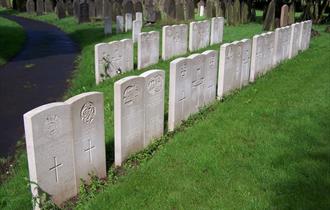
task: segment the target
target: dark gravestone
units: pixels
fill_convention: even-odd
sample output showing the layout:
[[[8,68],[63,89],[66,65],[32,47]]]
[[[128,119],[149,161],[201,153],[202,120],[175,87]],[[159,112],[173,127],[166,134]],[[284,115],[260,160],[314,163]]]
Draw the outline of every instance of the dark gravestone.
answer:
[[[115,1],[113,4],[112,9],[112,20],[115,21],[116,21],[116,16],[121,16],[122,12],[122,8],[120,4],[119,3]]]
[[[80,0],[74,0],[73,3],[73,14],[79,21],[79,16],[80,4]]]
[[[90,22],[89,13],[89,4],[85,1],[84,1],[79,4],[79,16],[78,21],[79,23]]]
[[[103,0],[95,0],[95,6],[96,18],[102,18],[103,16]]]
[[[288,4],[287,6],[286,4],[282,6],[281,9],[280,23],[280,27],[283,27],[288,25],[289,19],[288,12],[289,14],[289,9]]]
[[[228,2],[227,5],[226,9],[227,15],[227,21],[229,25],[234,25],[235,21],[234,8],[233,4],[230,2]]]
[[[192,0],[186,0],[185,3],[186,7],[185,18],[186,20],[190,20],[194,19],[194,1]]]
[[[27,0],[26,5],[26,10],[28,14],[34,14],[35,12],[35,4],[34,0]]]
[[[134,6],[132,1],[130,0],[126,0],[128,1],[124,1],[122,5],[124,6],[122,6],[123,8],[123,15],[124,17],[126,13],[130,13],[134,16],[135,15],[134,10]]]
[[[263,29],[267,31],[274,30],[275,28],[275,0],[273,0],[269,3],[268,7],[264,22],[263,27]]]
[[[164,5],[164,11],[167,17],[168,18],[175,19],[176,17],[176,4],[174,0],[165,0]]]
[[[44,4],[43,0],[37,0],[36,2],[37,6],[36,13],[37,11],[37,15],[43,15],[44,9]]]
[[[74,11],[73,2],[72,4],[71,0],[67,0],[66,3],[66,11],[68,16],[73,16]]]
[[[216,17],[224,17],[224,12],[222,8],[221,2],[220,1],[216,1],[215,4]]]
[[[45,0],[45,11],[46,13],[50,13],[54,11],[53,6],[53,4],[51,0]]]
[[[238,25],[240,21],[241,17],[240,19],[240,0],[234,0],[234,6],[233,4],[234,14],[234,25]]]
[[[95,18],[96,16],[95,8],[95,4],[94,0],[88,0],[89,10],[89,17],[91,18]]]
[[[248,20],[249,14],[249,10],[247,2],[242,2],[241,5],[241,14],[240,19],[241,17],[241,23],[247,23],[250,21]]]
[[[294,3],[292,3],[289,8],[289,20],[288,24],[293,24],[295,21],[295,7]]]
[[[111,0],[103,0],[103,17],[106,18],[104,17],[108,17],[112,18],[112,5]]]
[[[66,17],[66,10],[65,5],[63,1],[64,0],[57,0],[56,9],[56,13],[58,18],[61,19]]]
[[[206,16],[210,18],[214,17],[216,15],[213,13],[214,9],[214,2],[210,0],[206,2]]]
[[[180,20],[178,21],[184,20],[184,8],[182,3],[177,3],[176,6],[176,20]]]
[[[143,6],[141,2],[139,1],[134,4],[134,9],[135,13],[138,12],[143,12]]]

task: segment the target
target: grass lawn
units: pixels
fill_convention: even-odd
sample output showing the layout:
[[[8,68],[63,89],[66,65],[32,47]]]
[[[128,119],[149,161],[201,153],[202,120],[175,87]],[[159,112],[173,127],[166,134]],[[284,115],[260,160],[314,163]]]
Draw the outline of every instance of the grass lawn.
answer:
[[[20,25],[15,22],[2,17],[0,17],[0,66],[3,65],[8,62],[8,60],[18,53],[21,49],[25,41],[25,34],[24,30]]]
[[[125,170],[126,175],[119,177],[114,185],[109,182],[101,188],[102,192],[90,191],[85,193],[89,199],[82,197],[78,203],[77,208],[88,209],[154,209],[165,208],[182,209],[221,208],[228,209],[255,208],[262,209],[276,206],[281,209],[294,208],[309,208],[326,207],[328,200],[330,180],[329,175],[329,127],[330,121],[328,117],[330,104],[329,89],[330,70],[326,68],[330,63],[329,34],[322,33],[320,37],[312,40],[311,49],[278,67],[277,70],[260,79],[254,84],[246,88],[239,93],[229,97],[222,103],[216,103],[181,127],[180,131],[166,137],[167,145],[162,145],[154,157],[148,161],[142,160],[138,168],[129,168]],[[94,76],[94,47],[96,43],[132,37],[130,33],[104,37],[102,23],[92,23],[77,25],[73,18],[57,20],[53,14],[34,18],[55,24],[77,41],[81,47],[81,54],[77,61],[77,68],[72,78],[72,84],[64,98],[88,91],[100,91],[105,93],[105,106],[107,157],[108,168],[112,164],[114,157],[113,104],[113,85],[115,81],[125,76],[138,74],[149,69],[164,69],[166,73],[166,102],[168,98],[169,60],[140,71],[134,71],[106,81],[96,87]],[[26,153],[21,151],[17,156],[17,161],[10,171],[11,176],[0,186],[0,209],[22,209],[31,208],[31,199],[27,182],[23,177],[28,177]],[[250,37],[261,32],[261,25],[252,23],[235,27],[225,27],[224,43]],[[160,30],[160,25],[144,28],[145,31]],[[206,48],[219,50],[219,44]]]

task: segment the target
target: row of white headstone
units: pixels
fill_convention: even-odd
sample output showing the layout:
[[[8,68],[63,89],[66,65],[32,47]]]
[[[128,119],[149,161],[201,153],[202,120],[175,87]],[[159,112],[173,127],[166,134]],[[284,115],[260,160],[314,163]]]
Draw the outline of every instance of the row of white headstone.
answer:
[[[24,121],[31,188],[33,196],[37,198],[40,192],[38,187],[52,196],[53,201],[58,205],[76,195],[81,179],[90,182],[90,174],[94,174],[100,178],[106,177],[106,163],[104,129],[104,109],[103,94],[98,92],[90,92],[78,95],[66,101],[44,105],[30,111],[24,115]],[[171,132],[192,114],[198,112],[200,108],[215,101],[217,96],[221,99],[235,89],[239,89],[274,67],[283,60],[294,57],[300,50],[306,50],[309,46],[312,24],[310,20],[286,27],[277,29],[276,31],[254,36],[252,41],[248,39],[224,44],[220,47],[220,58],[217,51],[213,50],[206,51],[200,54],[193,54],[186,58],[177,58],[170,63],[168,128]],[[146,148],[154,139],[162,136],[164,131],[164,110],[165,72],[161,70],[150,70],[138,76],[130,76],[117,81],[114,86],[115,144],[115,165],[119,166],[131,155]]]
[[[120,41],[116,41],[108,43],[102,43],[95,45],[95,72],[96,84],[98,84],[108,77],[112,77],[116,75],[124,72],[133,70],[134,67],[133,62],[134,55],[133,54],[133,44],[136,40],[138,43],[138,54],[137,58],[138,62],[138,69],[144,68],[159,62],[160,34],[154,31],[147,33],[141,33],[142,25],[142,21],[136,19],[133,23],[133,28],[132,39],[125,39]],[[224,17],[217,17],[211,19],[211,25],[209,20],[190,23],[189,34],[189,43],[188,40],[188,26],[184,24],[168,26],[164,26],[162,30],[162,59],[167,60],[176,56],[183,55],[188,52],[188,45],[191,52],[204,48],[210,45],[221,43],[223,38]]]
[[[100,178],[106,177],[106,163],[105,144],[104,121],[104,107],[103,94],[98,92],[90,92],[81,94],[71,98],[64,102],[60,102],[47,104],[34,109],[24,114],[24,123],[30,181],[31,181],[31,189],[33,197],[36,198],[35,209],[39,209],[38,203],[42,190],[50,195],[55,204],[60,205],[65,201],[77,195],[78,190],[82,180],[90,183],[90,175],[95,175]]]
[[[137,12],[136,14],[135,12],[136,18],[133,22],[133,17],[131,13],[126,13],[124,18],[123,16],[116,16],[116,31],[117,35],[119,33],[131,31],[134,26],[134,21],[138,21],[141,22],[141,28],[142,26],[143,19],[143,15],[141,12]],[[110,22],[112,21],[110,17],[109,20]],[[106,22],[105,25],[106,27]],[[125,17],[125,21],[124,20]],[[110,25],[112,24],[108,24]]]
[[[276,31],[254,36],[253,40],[247,39],[224,44],[220,48],[220,57],[217,51],[213,50],[209,50],[199,54],[194,54],[184,58],[177,58],[170,63],[168,130],[172,131],[191,115],[198,112],[201,108],[215,101],[218,96],[219,100],[233,91],[241,88],[252,82],[259,76],[276,66],[279,62],[297,55],[298,51],[307,49],[309,45],[312,21],[306,21],[282,28],[276,29]],[[162,136],[164,127],[164,76],[164,72],[160,70],[153,70],[145,73],[140,76],[128,77],[122,79],[116,82],[114,90],[115,99],[115,165],[121,165],[126,158],[135,153],[142,150],[148,146],[152,139]]]

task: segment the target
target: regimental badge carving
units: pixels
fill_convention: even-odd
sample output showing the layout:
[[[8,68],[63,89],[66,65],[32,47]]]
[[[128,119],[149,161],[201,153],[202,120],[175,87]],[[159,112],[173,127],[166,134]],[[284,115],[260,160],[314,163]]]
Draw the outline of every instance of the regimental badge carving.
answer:
[[[162,85],[163,83],[161,75],[155,75],[154,77],[150,78],[147,82],[147,89],[150,94],[153,95],[161,91]]]
[[[61,123],[61,122],[60,118],[56,115],[51,115],[46,117],[44,125],[44,131],[47,137],[52,138],[54,138],[60,135],[61,127],[60,129]]]
[[[92,102],[88,102],[84,104],[81,110],[80,114],[81,120],[83,123],[88,124],[92,123],[95,117],[96,113],[96,108]]]
[[[134,103],[135,103],[136,100],[139,94],[139,89],[137,85],[135,84],[133,84],[129,86],[124,90],[123,97],[123,101],[125,105],[130,105]]]

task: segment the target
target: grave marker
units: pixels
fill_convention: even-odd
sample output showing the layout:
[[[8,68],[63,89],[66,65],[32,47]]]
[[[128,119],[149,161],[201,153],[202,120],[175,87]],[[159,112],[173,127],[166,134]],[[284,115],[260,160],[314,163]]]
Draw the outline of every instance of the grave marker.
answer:
[[[189,50],[192,52],[205,47],[209,46],[210,42],[210,22],[207,20],[203,21],[193,22],[190,23],[189,34]]]
[[[207,105],[213,102],[216,98],[217,75],[218,65],[218,52],[214,50],[209,50],[204,52],[201,54],[205,55],[205,79],[204,98],[204,104]]]
[[[141,69],[154,64],[157,64],[159,60],[159,42],[160,36],[159,32],[153,31],[145,33],[140,33],[138,39],[138,69]]]
[[[134,43],[138,41],[138,37],[141,32],[142,28],[142,21],[138,20],[134,20],[133,22],[133,26],[132,37]]]
[[[116,16],[116,32],[117,34],[120,33],[124,32],[124,17],[122,16]]]
[[[211,45],[216,44],[218,44],[222,42],[223,38],[224,22],[224,18],[222,17],[213,17],[211,21],[211,32],[210,43]]]
[[[167,60],[175,56],[182,55],[187,53],[188,41],[188,26],[184,24],[179,25],[165,26],[164,26],[162,30],[162,58],[163,60]]]
[[[127,32],[131,30],[132,30],[132,14],[130,13],[126,13],[125,16],[125,32]]]

